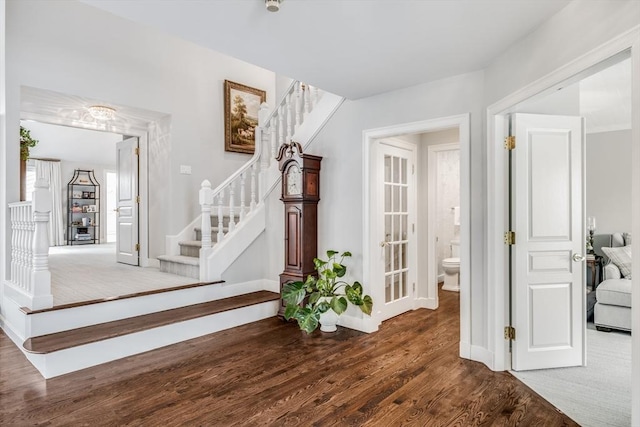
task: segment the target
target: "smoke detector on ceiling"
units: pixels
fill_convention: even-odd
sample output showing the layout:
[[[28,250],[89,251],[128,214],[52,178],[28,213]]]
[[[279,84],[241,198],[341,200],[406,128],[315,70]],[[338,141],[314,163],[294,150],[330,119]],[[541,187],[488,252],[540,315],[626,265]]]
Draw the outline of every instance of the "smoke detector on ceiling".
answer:
[[[280,7],[281,0],[265,0],[265,6],[267,10],[271,12],[275,12],[279,11]]]

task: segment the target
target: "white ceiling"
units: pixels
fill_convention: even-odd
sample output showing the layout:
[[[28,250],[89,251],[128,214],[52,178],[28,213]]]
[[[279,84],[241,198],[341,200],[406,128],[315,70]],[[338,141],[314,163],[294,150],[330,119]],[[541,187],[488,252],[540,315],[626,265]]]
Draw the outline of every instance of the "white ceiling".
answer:
[[[166,32],[292,78],[303,81],[347,98],[356,99],[485,68],[492,59],[568,4],[566,0],[285,0],[276,14],[266,11],[263,0],[80,0],[86,3],[137,22],[150,25]]]

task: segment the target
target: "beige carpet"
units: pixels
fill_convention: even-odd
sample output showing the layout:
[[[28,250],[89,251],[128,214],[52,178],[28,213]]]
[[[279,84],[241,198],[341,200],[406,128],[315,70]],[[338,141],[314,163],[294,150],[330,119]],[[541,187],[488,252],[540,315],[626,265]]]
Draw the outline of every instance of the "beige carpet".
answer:
[[[54,305],[59,305],[90,300],[124,295],[144,291],[159,289],[197,282],[195,279],[160,272],[157,268],[143,268],[117,263],[116,258],[115,243],[107,244],[75,246],[62,246],[50,248],[49,265],[52,277],[52,289]]]
[[[631,334],[623,332],[602,332],[589,328],[587,332],[587,367],[580,367],[538,370],[534,371],[512,372],[512,374],[570,417],[584,427],[627,427],[631,425]]]

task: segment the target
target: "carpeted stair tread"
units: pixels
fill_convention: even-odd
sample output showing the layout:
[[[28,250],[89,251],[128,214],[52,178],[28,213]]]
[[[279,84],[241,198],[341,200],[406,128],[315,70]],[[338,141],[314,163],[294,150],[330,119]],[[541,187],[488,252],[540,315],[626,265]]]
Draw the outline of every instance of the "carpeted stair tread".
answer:
[[[65,349],[113,338],[146,330],[210,315],[266,302],[280,300],[280,294],[267,291],[258,291],[250,293],[203,303],[182,307],[119,320],[31,338],[27,339],[22,346],[29,352],[39,354],[45,354]]]

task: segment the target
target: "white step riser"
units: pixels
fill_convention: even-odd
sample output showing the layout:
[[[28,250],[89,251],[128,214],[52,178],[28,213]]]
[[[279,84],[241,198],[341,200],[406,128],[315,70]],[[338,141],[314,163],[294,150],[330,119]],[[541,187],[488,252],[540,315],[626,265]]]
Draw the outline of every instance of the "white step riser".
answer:
[[[112,301],[108,302],[24,316],[23,322],[27,322],[27,336],[21,337],[23,341],[32,336],[38,336],[122,319],[225,298],[262,290],[268,290],[274,292],[279,292],[279,285],[277,281],[261,280],[257,280],[234,284],[221,283],[138,297]]]
[[[195,279],[194,281],[199,280],[200,272],[200,268],[198,265],[194,265],[178,263],[164,260],[160,260],[160,271],[185,277],[189,277]]]
[[[185,256],[187,256],[197,258],[199,257],[199,255],[201,247],[199,246],[194,246],[180,245],[180,255]]]
[[[272,301],[173,324],[115,338],[55,352],[44,355],[25,353],[27,357],[45,378],[50,378],[112,361],[166,346],[275,316],[279,307],[279,301]]]

